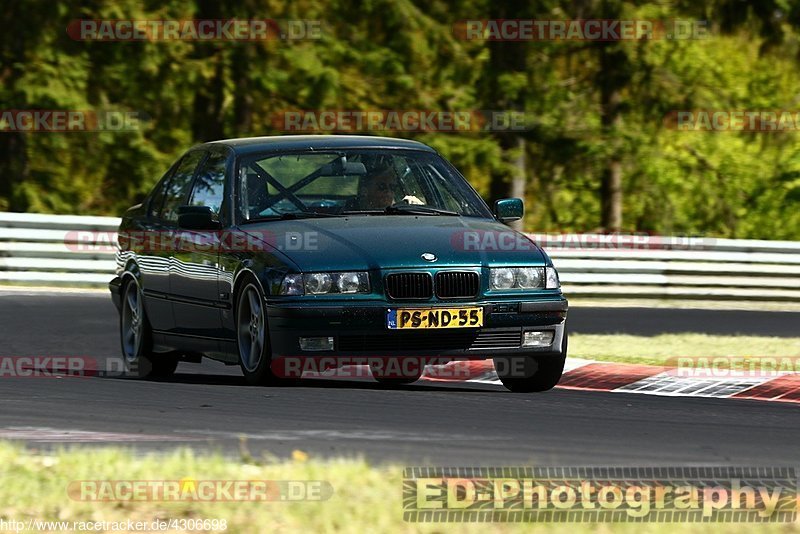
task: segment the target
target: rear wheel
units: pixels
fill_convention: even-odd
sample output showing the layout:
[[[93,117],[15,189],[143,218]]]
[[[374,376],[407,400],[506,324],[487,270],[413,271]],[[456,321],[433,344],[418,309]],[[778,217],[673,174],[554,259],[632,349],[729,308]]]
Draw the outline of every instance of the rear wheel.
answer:
[[[146,317],[143,302],[142,293],[138,283],[135,279],[131,279],[123,286],[120,316],[120,335],[125,375],[141,378],[161,378],[171,376],[175,371],[179,361],[177,355],[170,353],[159,354],[152,352],[152,331]]]
[[[562,375],[567,353],[568,341],[568,336],[565,330],[563,337],[561,355],[555,356],[550,355],[534,356],[515,356],[495,358],[494,363],[499,378],[505,387],[512,392],[540,392],[549,390],[557,385]]]

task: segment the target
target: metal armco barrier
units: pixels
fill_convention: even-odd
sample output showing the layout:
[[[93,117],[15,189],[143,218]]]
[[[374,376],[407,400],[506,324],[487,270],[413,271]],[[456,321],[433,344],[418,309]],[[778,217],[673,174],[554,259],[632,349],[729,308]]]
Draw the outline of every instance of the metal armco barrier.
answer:
[[[528,234],[550,254],[560,273],[564,292],[570,298],[597,298],[692,299],[730,301],[800,302],[800,242],[654,236],[625,234],[613,235],[585,234]],[[0,283],[45,286],[55,285],[104,287],[113,275],[115,264],[113,247],[119,219],[110,217],[8,213],[0,212]]]

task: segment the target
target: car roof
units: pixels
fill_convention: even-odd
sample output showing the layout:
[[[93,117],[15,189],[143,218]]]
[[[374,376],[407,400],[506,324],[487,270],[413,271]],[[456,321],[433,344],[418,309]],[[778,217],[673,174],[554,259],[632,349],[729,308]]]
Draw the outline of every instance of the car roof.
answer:
[[[231,148],[238,155],[242,155],[273,151],[349,149],[368,148],[409,149],[436,152],[432,148],[422,143],[407,139],[372,136],[344,135],[285,135],[281,136],[268,136],[230,139],[209,142],[200,146],[217,145],[224,145]]]

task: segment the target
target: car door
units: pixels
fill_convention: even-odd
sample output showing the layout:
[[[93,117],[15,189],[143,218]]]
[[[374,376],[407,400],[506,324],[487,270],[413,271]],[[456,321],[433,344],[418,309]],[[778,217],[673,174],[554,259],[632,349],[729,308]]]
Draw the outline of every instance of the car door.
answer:
[[[171,264],[170,283],[177,334],[210,337],[221,337],[222,325],[219,290],[219,230],[192,230],[177,228],[176,254]],[[212,149],[196,172],[187,205],[209,207],[224,226],[227,219],[228,204],[224,202],[226,176],[231,160],[224,149]]]
[[[172,332],[176,330],[174,315],[172,280],[173,265],[177,251],[176,243],[178,211],[179,207],[186,204],[195,173],[202,162],[207,156],[207,152],[203,150],[194,150],[187,153],[181,160],[166,187],[164,193],[163,205],[158,216],[159,242],[152,255],[167,282],[159,286],[165,290],[163,298],[167,299],[172,321],[171,328],[163,329]],[[162,330],[154,325],[153,329]]]
[[[177,161],[162,178],[146,200],[146,212],[143,217],[133,220],[130,228],[120,235],[122,248],[128,252],[126,257],[134,256],[140,277],[139,281],[143,292],[146,315],[153,329],[158,330],[169,330],[174,328],[172,306],[167,297],[169,290],[169,255],[163,251],[163,240],[165,228],[161,216],[166,191],[177,167]]]

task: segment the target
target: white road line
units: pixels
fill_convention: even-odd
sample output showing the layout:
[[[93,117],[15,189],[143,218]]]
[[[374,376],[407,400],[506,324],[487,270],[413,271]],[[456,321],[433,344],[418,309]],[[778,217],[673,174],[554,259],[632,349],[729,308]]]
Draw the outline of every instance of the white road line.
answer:
[[[167,435],[154,435],[127,433],[101,432],[65,429],[57,429],[46,427],[8,427],[0,429],[0,439],[19,440],[34,442],[124,442],[136,441],[140,442],[147,441],[185,441],[199,439],[194,437]]]
[[[612,392],[631,393],[637,393],[653,395],[694,397],[727,398],[773,379],[775,377],[745,377],[727,378],[683,377],[675,376],[674,373],[664,372],[615,389]]]
[[[238,432],[203,430],[190,430],[183,433],[200,434],[208,438],[225,439],[245,439],[258,441],[262,440],[269,441],[290,441],[310,439],[329,440],[355,440],[378,441],[475,441],[498,440],[507,439],[503,437],[490,437],[470,435],[419,433],[413,433],[390,431],[355,430],[351,431],[341,430],[278,430],[257,433],[247,432]]]

